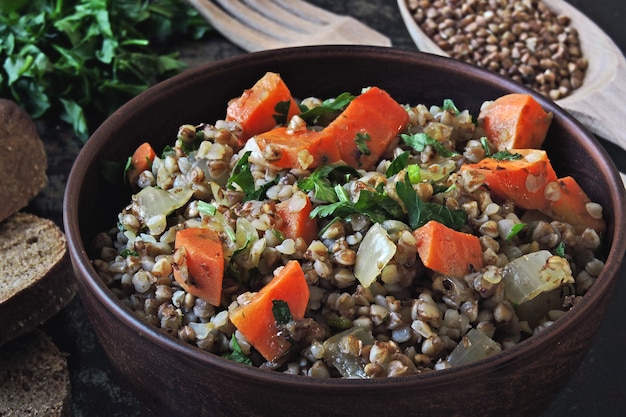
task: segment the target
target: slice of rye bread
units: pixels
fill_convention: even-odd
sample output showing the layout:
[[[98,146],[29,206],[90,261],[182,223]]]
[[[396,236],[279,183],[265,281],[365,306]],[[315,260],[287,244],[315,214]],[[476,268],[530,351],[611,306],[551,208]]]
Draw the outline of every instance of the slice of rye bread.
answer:
[[[71,393],[69,369],[66,355],[60,352],[52,340],[42,330],[36,329],[0,348],[0,416],[6,417],[15,416],[43,416],[48,417],[69,416],[69,407]]]
[[[46,172],[47,166],[47,158],[43,144],[37,132],[36,127],[28,113],[12,101],[0,98],[0,197],[2,201],[0,208],[0,222],[14,213],[27,206],[30,200],[38,194],[47,184]]]
[[[69,258],[65,236],[53,221],[27,213],[19,212],[0,223],[0,346],[45,322],[68,304],[76,294],[77,287]]]

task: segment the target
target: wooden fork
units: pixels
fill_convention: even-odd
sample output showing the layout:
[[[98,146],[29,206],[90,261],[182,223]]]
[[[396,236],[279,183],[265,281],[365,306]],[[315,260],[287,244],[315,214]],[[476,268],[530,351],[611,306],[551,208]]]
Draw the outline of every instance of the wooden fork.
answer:
[[[255,51],[294,46],[332,44],[355,44],[385,46],[391,46],[390,39],[349,16],[337,15],[300,0],[214,0],[185,0],[190,4],[219,32],[246,51]]]

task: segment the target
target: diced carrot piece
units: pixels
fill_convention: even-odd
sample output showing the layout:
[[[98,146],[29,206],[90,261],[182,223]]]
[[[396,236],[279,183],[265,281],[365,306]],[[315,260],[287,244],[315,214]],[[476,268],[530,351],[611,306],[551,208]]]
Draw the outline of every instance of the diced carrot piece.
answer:
[[[591,228],[599,233],[603,233],[606,228],[605,222],[601,217],[601,212],[594,216],[591,215],[587,208],[591,200],[574,178],[568,176],[557,180],[554,188],[549,184],[546,194],[549,204],[548,208],[543,210],[543,212],[556,220],[571,224],[577,233],[581,233],[587,228]]]
[[[514,202],[518,207],[526,209],[538,209],[547,208],[548,202],[543,194],[547,184],[558,179],[545,151],[536,149],[512,149],[509,153],[522,155],[522,159],[512,159],[500,160],[492,158],[486,158],[474,164],[466,164],[461,167],[461,172],[465,170],[475,170],[483,174],[485,178],[484,182],[494,195],[502,199],[508,199]]]
[[[407,111],[383,90],[376,87],[372,87],[355,98],[342,113],[325,128],[324,132],[330,133],[339,148],[341,158],[346,164],[355,168],[370,169],[380,158],[387,149],[392,139],[396,136],[407,126],[409,118]]]
[[[299,107],[293,98],[287,86],[281,78],[279,74],[271,72],[267,72],[262,78],[257,81],[251,89],[245,90],[241,96],[230,101],[227,108],[226,121],[237,121],[241,126],[243,131],[243,135],[240,139],[240,145],[244,144],[246,140],[255,135],[270,130],[279,124],[274,116],[280,115],[275,107],[281,103],[288,104],[286,119],[287,123],[292,116],[300,113]]]
[[[432,220],[419,228],[414,230],[413,234],[417,241],[417,250],[422,263],[428,268],[447,276],[460,277],[477,270],[483,266],[482,249],[479,239],[474,235],[456,231],[436,221]]]
[[[291,133],[284,127],[278,127],[255,136],[253,138],[262,154],[266,159],[270,158],[269,162],[273,165],[280,168],[311,169],[330,163],[336,162],[340,160],[339,150],[331,135],[323,131],[304,130]]]
[[[479,125],[485,132],[487,139],[500,151],[514,149],[540,148],[544,141],[552,120],[552,113],[547,113],[533,97],[527,94],[508,94],[497,99],[481,111],[477,119]]]
[[[156,156],[156,153],[148,142],[144,142],[136,148],[131,158],[131,164],[127,172],[127,178],[131,187],[136,188],[139,176],[144,170],[150,170],[153,162]]]
[[[204,300],[215,307],[221,304],[222,285],[225,265],[222,243],[217,232],[207,228],[188,228],[177,231],[175,239],[175,249],[184,248],[183,260],[184,266],[178,265],[174,268],[174,277],[184,290]],[[187,273],[184,274],[185,266]]]
[[[303,318],[306,311],[309,298],[309,291],[304,274],[300,265],[297,261],[289,261],[270,282],[252,297],[250,302],[239,306],[229,313],[229,318],[235,326],[256,349],[269,361],[274,361],[286,354],[293,344],[279,332],[276,319],[272,309],[274,301],[282,301],[286,303],[294,320],[299,320]]]
[[[307,195],[300,191],[295,193],[292,197],[280,203],[276,204],[276,210],[280,218],[277,229],[287,238],[294,239],[302,237],[305,241],[308,244],[317,237],[318,232],[317,221],[311,218],[310,214],[312,210],[312,205],[310,200]]]

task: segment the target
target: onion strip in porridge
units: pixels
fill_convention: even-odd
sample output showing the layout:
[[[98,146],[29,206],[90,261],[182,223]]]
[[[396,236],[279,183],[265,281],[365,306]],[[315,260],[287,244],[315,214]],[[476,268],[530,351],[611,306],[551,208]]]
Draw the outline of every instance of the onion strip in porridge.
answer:
[[[366,87],[359,94],[343,93],[334,98],[295,100],[278,74],[269,73],[228,105],[227,117],[212,124],[181,125],[174,144],[158,154],[143,143],[134,172],[130,202],[118,215],[117,226],[95,237],[93,265],[117,297],[149,323],[198,348],[251,366],[313,377],[380,378],[434,371],[481,359],[508,348],[551,325],[583,296],[605,265],[596,255],[605,228],[601,206],[590,200],[572,177],[558,178],[545,152],[538,149],[502,149],[502,134],[492,125],[485,132],[480,114],[476,119],[449,99],[441,105],[401,105],[379,87]],[[495,115],[492,108],[488,117],[523,117],[521,111]]]

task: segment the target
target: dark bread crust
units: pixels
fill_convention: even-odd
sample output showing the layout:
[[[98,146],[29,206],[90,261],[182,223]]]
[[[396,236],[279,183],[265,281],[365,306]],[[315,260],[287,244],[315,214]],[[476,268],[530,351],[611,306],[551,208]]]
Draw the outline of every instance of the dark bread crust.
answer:
[[[46,170],[47,166],[47,159],[43,143],[38,135],[35,125],[27,112],[12,101],[0,98],[0,198],[2,202],[0,206],[0,222],[14,213],[27,206],[30,200],[38,194],[47,184]]]
[[[68,304],[76,294],[77,287],[63,233],[50,220],[37,217],[33,215],[19,212],[0,224],[0,233],[13,232],[17,234],[8,240],[19,240],[25,238],[23,229],[29,227],[41,228],[40,233],[51,233],[53,239],[58,239],[57,253],[40,253],[40,257],[37,261],[40,268],[37,272],[37,276],[26,277],[24,272],[24,280],[31,279],[0,303],[0,346],[44,323]],[[0,257],[9,255],[4,251],[0,251]],[[37,248],[33,253],[44,250],[49,248]],[[6,241],[7,236],[0,236]],[[21,234],[16,233],[21,230]]]
[[[70,415],[70,403],[71,389],[70,378],[67,360],[67,355],[60,352],[52,340],[42,330],[36,329],[30,332],[0,348],[0,416],[35,416],[58,417]]]

